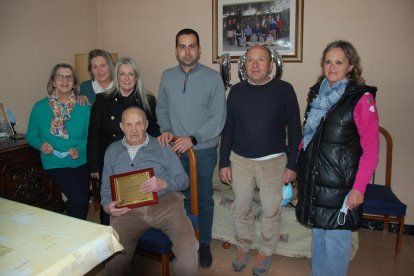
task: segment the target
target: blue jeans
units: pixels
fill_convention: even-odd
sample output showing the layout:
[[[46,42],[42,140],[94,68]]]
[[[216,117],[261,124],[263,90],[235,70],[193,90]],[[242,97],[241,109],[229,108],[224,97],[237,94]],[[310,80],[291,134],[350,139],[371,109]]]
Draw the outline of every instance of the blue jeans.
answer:
[[[349,230],[327,230],[312,228],[312,276],[324,276],[328,275],[337,276],[347,276],[348,266],[351,254],[352,242],[352,232]]]
[[[194,151],[195,152],[197,163],[198,185],[199,207],[199,224],[200,236],[199,243],[210,243],[212,239],[212,229],[214,208],[212,179],[214,170],[217,163],[217,147]],[[191,214],[190,189],[188,189],[183,192],[185,196],[185,207],[187,214]],[[187,154],[183,154],[181,157],[181,161],[186,172],[189,174],[189,163]]]

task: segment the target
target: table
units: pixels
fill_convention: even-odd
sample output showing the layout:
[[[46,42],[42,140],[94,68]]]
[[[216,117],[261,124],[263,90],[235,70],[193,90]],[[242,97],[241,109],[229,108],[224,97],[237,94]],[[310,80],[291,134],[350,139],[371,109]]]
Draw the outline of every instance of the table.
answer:
[[[83,275],[112,255],[124,249],[118,240],[118,233],[110,226],[106,226],[74,218],[2,198],[0,198],[0,275]]]

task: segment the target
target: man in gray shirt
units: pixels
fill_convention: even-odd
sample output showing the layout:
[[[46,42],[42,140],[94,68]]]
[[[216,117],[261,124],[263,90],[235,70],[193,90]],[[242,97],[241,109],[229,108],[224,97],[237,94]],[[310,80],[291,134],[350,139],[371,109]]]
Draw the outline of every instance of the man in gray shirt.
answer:
[[[174,135],[181,137],[173,144],[173,152],[183,153],[193,146],[196,154],[197,164],[199,197],[200,261],[201,267],[211,267],[212,261],[210,247],[214,208],[212,178],[213,172],[217,162],[217,147],[219,140],[219,136],[224,126],[225,120],[225,95],[223,82],[220,75],[214,70],[199,63],[201,51],[198,33],[191,29],[183,29],[176,34],[176,49],[175,53],[179,64],[165,71],[162,76],[156,109],[156,113],[161,132],[158,140],[161,145],[169,144]],[[190,209],[190,191],[186,190],[185,206],[188,213]],[[181,160],[188,173],[188,155],[182,155]]]
[[[137,242],[141,235],[149,228],[157,228],[163,231],[170,239],[174,245],[173,252],[176,257],[174,261],[175,275],[197,275],[198,268],[197,255],[198,243],[192,226],[185,212],[183,201],[184,196],[178,192],[189,188],[189,179],[177,155],[172,152],[170,146],[164,147],[160,146],[156,139],[147,134],[148,121],[143,110],[136,107],[130,107],[123,112],[120,126],[125,135],[123,139],[115,142],[110,145],[105,153],[101,193],[101,204],[106,212],[111,216],[110,223],[119,234],[120,242],[125,248],[124,253],[115,255],[106,266],[107,275],[131,275],[130,261],[132,260]],[[158,193],[158,204],[143,206],[132,209],[125,207],[117,208],[118,201],[112,201],[110,185],[110,176],[117,174],[140,170],[152,168],[154,172],[154,176],[145,181],[142,185],[140,191],[144,193],[153,192]]]

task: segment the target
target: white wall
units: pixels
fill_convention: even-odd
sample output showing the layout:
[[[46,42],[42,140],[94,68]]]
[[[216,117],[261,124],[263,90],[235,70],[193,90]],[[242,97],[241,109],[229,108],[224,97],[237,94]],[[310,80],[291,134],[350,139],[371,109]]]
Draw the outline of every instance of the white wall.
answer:
[[[174,42],[176,31],[187,26],[196,29],[200,35],[202,50],[201,62],[217,70],[219,65],[212,63],[212,0],[147,1],[141,0],[92,0],[88,1],[78,0],[67,1],[59,0],[0,0],[0,59],[3,63],[0,69],[1,94],[0,100],[13,110],[20,121],[20,129],[25,130],[31,107],[35,101],[46,95],[45,85],[51,68],[56,62],[67,61],[74,64],[74,53],[86,53],[92,48],[99,47],[136,59],[141,69],[145,86],[157,96],[160,76],[163,70],[176,64],[174,53]],[[414,153],[412,141],[414,134],[409,111],[414,104],[414,99],[410,82],[414,76],[411,66],[414,62],[414,38],[412,34],[414,1],[408,0],[347,0],[304,0],[303,63],[285,63],[283,79],[292,83],[296,90],[302,113],[305,107],[307,90],[315,81],[320,72],[319,61],[322,51],[326,44],[336,39],[347,39],[354,44],[362,58],[363,74],[368,84],[378,86],[377,101],[382,126],[390,131],[394,139],[393,190],[408,206],[406,224],[414,224],[414,186],[411,182],[414,177],[414,170],[410,165]],[[232,64],[232,81],[238,81],[236,64]]]
[[[409,0],[390,1],[386,0],[350,0],[346,1],[334,0],[305,0],[304,6],[303,63],[285,63],[283,79],[292,83],[296,90],[300,104],[302,113],[305,107],[307,90],[315,81],[320,72],[319,63],[322,51],[329,42],[336,39],[345,39],[351,41],[358,50],[362,58],[363,74],[368,84],[378,86],[377,101],[382,126],[388,129],[394,137],[394,161],[392,182],[394,191],[408,206],[406,223],[414,224],[414,185],[410,184],[414,176],[414,171],[409,165],[414,152],[411,142],[414,132],[409,121],[409,109],[414,103],[414,99],[409,81],[414,76],[411,67],[414,62],[414,38],[412,34],[414,2]],[[174,41],[177,31],[185,27],[191,27],[199,32],[202,50],[201,62],[218,70],[218,65],[212,63],[212,2],[204,0],[189,0],[167,1],[158,0],[148,1],[133,0],[118,2],[107,0],[101,0],[102,47],[118,51],[120,56],[125,55],[135,58],[142,69],[144,83],[154,94],[158,93],[159,78],[164,69],[176,64],[174,53]],[[232,64],[232,82],[238,81],[236,64]],[[381,162],[379,172],[384,170]],[[384,178],[378,174],[379,180]]]
[[[23,0],[0,0],[0,59],[2,63],[0,70],[0,102],[2,102],[15,113],[18,121],[17,130],[25,132],[32,105],[36,101],[47,95],[46,86],[52,66],[60,62],[67,62],[74,65],[74,54],[88,50],[97,44],[98,38],[96,31],[97,27],[96,1],[70,0],[41,0],[37,1]]]

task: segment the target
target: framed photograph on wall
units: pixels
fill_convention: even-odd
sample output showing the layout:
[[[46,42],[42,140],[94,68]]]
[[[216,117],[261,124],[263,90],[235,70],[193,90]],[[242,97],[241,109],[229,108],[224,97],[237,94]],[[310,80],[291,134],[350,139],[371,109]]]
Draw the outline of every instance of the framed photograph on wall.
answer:
[[[229,53],[231,57],[231,62],[237,62],[238,58],[250,47],[257,44],[264,45],[278,52],[282,57],[284,62],[302,62],[303,28],[303,0],[213,0],[213,62],[216,62],[220,55],[224,53]]]

